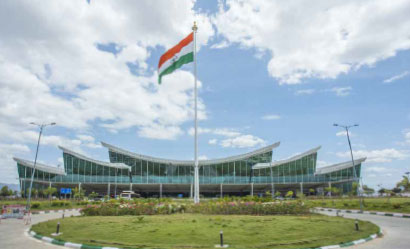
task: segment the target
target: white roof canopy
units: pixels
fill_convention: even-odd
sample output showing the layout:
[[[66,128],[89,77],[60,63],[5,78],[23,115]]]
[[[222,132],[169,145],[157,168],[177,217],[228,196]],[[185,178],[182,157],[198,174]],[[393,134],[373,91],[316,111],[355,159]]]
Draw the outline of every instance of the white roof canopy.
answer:
[[[59,175],[66,175],[66,171],[65,173],[63,166],[62,168],[46,165],[41,163],[36,162],[36,170],[38,170],[49,173]],[[14,157],[13,159],[19,164],[25,166],[25,167],[34,168],[34,162],[27,160]]]
[[[106,147],[110,151],[129,156],[130,157],[138,159],[143,160],[159,163],[175,165],[186,166],[194,166],[194,160],[178,160],[158,158],[139,154],[128,151],[112,145],[108,144],[104,142],[101,142],[102,146]],[[222,163],[230,162],[238,160],[242,160],[249,157],[263,153],[270,152],[274,148],[278,147],[280,145],[280,141],[273,144],[259,149],[254,151],[235,156],[217,159],[203,160],[199,160],[199,165],[206,165]]]
[[[268,163],[258,163],[256,164],[251,168],[256,169],[261,169],[265,168],[276,167],[287,163],[293,161],[300,159],[308,155],[310,155],[316,153],[322,147],[320,146],[317,147],[303,153],[296,155],[286,159],[281,160]]]
[[[325,174],[353,167],[352,162],[353,161],[348,161],[346,162],[340,163],[327,166],[319,168],[317,168],[315,174]],[[365,161],[367,159],[365,158],[359,158],[361,159],[354,160],[354,165],[356,166]]]
[[[87,161],[104,166],[120,169],[126,169],[131,170],[131,167],[123,163],[113,163],[101,161],[90,158],[78,153],[61,146],[58,146],[63,152],[71,155],[84,160]]]

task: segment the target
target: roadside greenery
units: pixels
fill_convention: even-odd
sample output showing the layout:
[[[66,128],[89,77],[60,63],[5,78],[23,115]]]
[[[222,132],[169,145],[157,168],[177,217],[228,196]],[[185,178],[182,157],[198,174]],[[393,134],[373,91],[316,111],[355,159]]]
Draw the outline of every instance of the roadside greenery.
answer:
[[[150,215],[163,214],[186,213],[211,214],[238,215],[268,215],[291,214],[295,215],[308,214],[310,213],[309,208],[303,201],[283,201],[263,202],[264,198],[257,201],[231,200],[228,198],[216,200],[204,201],[198,204],[188,203],[180,203],[167,200],[163,202],[157,200],[149,202],[139,199],[131,201],[119,200],[121,201],[113,200],[95,205],[88,205],[80,211],[82,214],[88,216],[111,216],[134,215]]]
[[[276,216],[223,215],[186,214],[138,216],[89,216],[73,217],[49,221],[33,225],[32,230],[39,234],[48,235],[55,232],[56,225],[59,221],[62,234],[55,239],[90,245],[98,245],[108,247],[135,248],[155,248],[159,249],[184,248],[214,248],[214,244],[219,244],[219,232],[223,230],[225,244],[232,248],[316,248],[321,246],[338,244],[363,238],[378,232],[378,227],[369,222],[359,221],[360,231],[355,230],[354,220],[337,217],[331,217],[314,214],[307,216],[276,215]]]

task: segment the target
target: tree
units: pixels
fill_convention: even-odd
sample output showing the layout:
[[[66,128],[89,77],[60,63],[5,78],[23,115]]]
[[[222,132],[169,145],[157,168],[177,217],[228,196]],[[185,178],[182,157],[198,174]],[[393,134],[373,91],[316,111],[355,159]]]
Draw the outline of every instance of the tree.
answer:
[[[386,189],[384,188],[382,188],[378,190],[379,195],[381,196],[386,193]]]
[[[410,184],[409,177],[407,176],[403,176],[403,178],[400,182],[399,181],[396,185],[397,188],[401,188],[403,191],[404,192],[410,192]]]
[[[310,195],[314,195],[315,191],[313,188],[310,188],[309,191]]]
[[[342,192],[341,189],[340,189],[336,187],[326,187],[325,190],[328,194],[331,193],[333,195],[338,195]]]
[[[363,190],[366,195],[371,195],[375,193],[375,190],[374,189],[367,186],[368,185],[363,185]]]
[[[391,191],[396,194],[398,194],[403,190],[401,188],[395,187],[397,188],[393,188]]]
[[[352,185],[352,192],[351,190],[352,194],[353,195],[357,196],[358,194],[359,185],[358,182],[353,182]]]
[[[90,199],[94,199],[99,195],[93,191],[93,192],[88,195],[88,198]]]
[[[285,197],[289,198],[293,197],[293,191],[288,191],[285,196]]]
[[[74,194],[74,198],[76,199],[80,199],[84,198],[85,194],[85,193],[84,189],[80,189],[76,188],[73,190]]]
[[[4,197],[10,196],[12,194],[12,190],[9,190],[8,186],[3,186],[0,191],[0,195]]]
[[[281,194],[278,190],[277,192],[276,190],[275,195],[276,198],[281,196]]]
[[[53,187],[49,187],[43,191],[44,195],[48,196],[48,197],[51,202],[52,195],[56,193],[57,191],[57,189]]]

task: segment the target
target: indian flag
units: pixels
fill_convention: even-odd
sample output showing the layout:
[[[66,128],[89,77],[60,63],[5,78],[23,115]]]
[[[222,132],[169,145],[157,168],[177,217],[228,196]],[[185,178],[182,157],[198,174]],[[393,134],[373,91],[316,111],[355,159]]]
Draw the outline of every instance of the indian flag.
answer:
[[[183,65],[194,61],[194,50],[193,33],[192,33],[182,40],[175,46],[170,49],[161,56],[158,66],[158,71],[159,77],[158,81],[160,85],[161,83],[162,76],[169,74],[179,68]]]

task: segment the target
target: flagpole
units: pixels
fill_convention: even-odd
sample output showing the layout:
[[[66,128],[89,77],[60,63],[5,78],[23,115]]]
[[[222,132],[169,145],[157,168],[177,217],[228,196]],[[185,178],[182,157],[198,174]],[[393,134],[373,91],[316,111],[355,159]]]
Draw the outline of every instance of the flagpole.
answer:
[[[194,203],[199,203],[199,172],[198,151],[198,143],[197,114],[197,64],[196,37],[196,33],[198,28],[196,24],[196,22],[194,22],[194,24],[192,28],[193,32],[194,46],[194,95],[195,101],[194,99],[195,105],[195,122],[194,120],[195,125],[194,146],[194,156],[195,160],[194,171]]]

